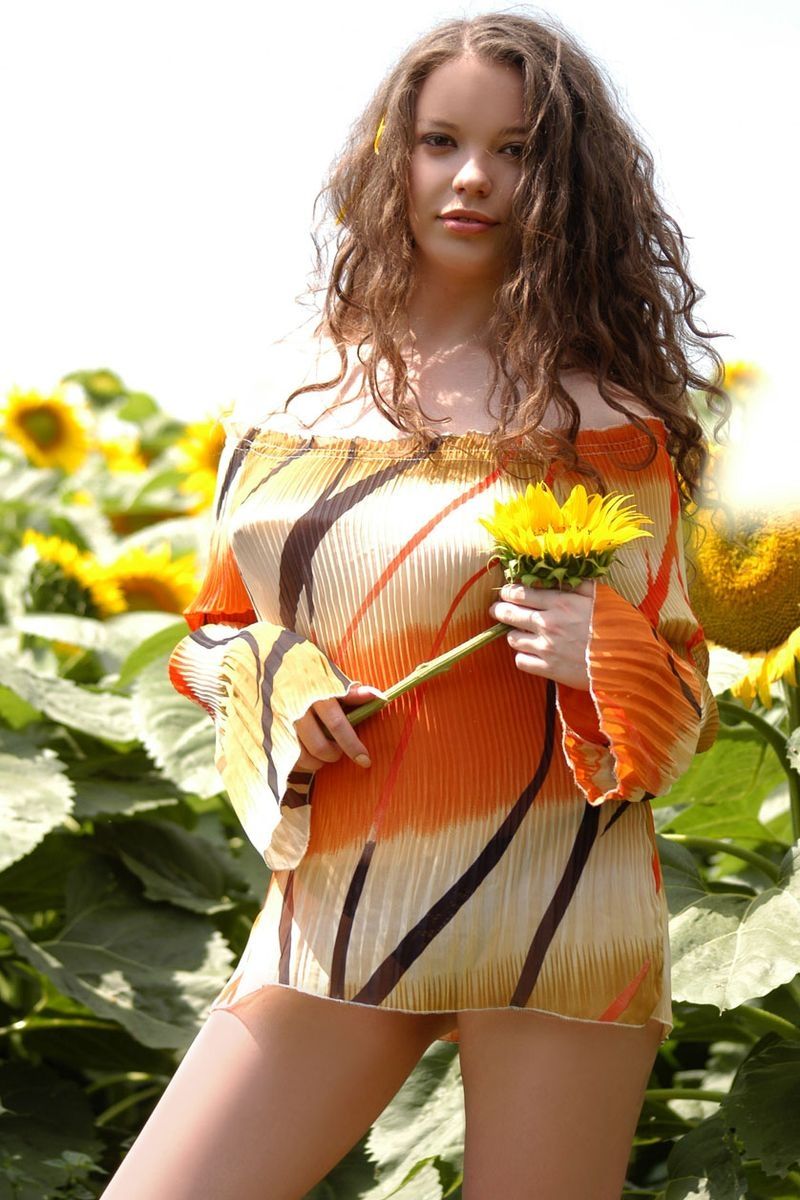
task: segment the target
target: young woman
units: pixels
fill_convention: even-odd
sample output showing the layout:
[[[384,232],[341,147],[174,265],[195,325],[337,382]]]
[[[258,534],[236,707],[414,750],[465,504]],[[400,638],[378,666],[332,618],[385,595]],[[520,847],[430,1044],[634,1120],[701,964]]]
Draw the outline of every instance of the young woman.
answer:
[[[273,875],[243,956],[104,1196],[118,1200],[299,1200],[362,1137],[435,1039],[458,1041],[466,1107],[464,1200],[618,1200],[653,1059],[672,1027],[666,906],[650,806],[715,736],[702,633],[687,601],[680,524],[682,502],[698,484],[705,453],[687,388],[725,395],[692,371],[683,348],[697,292],[687,274],[682,237],[654,194],[652,160],[623,118],[599,69],[562,28],[516,15],[492,13],[438,25],[396,63],[357,124],[326,188],[338,241],[318,328],[276,349],[269,396],[228,416],[205,584],[185,615],[192,630],[170,659],[172,683],[214,715],[219,766],[232,804]],[[545,479],[561,499],[576,481],[632,495],[654,534],[621,549],[608,581],[563,591],[505,586],[478,518],[531,481]],[[510,632],[353,728],[346,711],[498,619]]]

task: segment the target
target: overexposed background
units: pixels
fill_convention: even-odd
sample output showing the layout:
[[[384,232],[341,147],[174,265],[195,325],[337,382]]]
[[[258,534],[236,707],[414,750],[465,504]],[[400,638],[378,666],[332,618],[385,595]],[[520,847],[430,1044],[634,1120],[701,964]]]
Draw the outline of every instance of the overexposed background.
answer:
[[[261,377],[262,347],[307,319],[312,310],[296,303],[311,277],[313,201],[352,121],[390,65],[416,36],[444,18],[490,11],[494,5],[421,0],[376,7],[374,0],[342,0],[269,7],[264,0],[193,0],[0,0],[0,149],[4,178],[0,196],[0,387],[51,388],[68,371],[106,366],[120,373],[128,387],[150,392],[170,411],[185,419],[216,410]],[[656,160],[660,193],[688,240],[693,277],[706,294],[697,309],[703,328],[727,334],[713,342],[726,360],[753,359],[768,375],[768,386],[797,410],[794,357],[800,260],[796,231],[798,184],[796,66],[800,53],[800,5],[790,0],[674,0],[668,5],[640,0],[562,0],[550,6],[508,6],[530,16],[553,14],[605,66]]]

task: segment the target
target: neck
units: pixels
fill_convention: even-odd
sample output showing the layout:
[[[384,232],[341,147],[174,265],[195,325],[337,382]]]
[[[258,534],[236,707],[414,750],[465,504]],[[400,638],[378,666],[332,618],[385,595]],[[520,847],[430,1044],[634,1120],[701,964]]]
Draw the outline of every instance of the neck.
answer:
[[[494,308],[494,295],[498,281],[489,281],[484,277],[478,278],[443,276],[439,273],[427,272],[423,266],[418,272],[407,307],[409,331],[418,350],[426,357],[437,352],[468,351],[485,347],[486,330]]]

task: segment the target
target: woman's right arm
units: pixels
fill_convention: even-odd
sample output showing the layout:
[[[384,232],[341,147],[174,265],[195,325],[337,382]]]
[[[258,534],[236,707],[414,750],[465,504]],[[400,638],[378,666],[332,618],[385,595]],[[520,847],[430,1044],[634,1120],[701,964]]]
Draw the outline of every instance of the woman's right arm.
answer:
[[[377,694],[351,679],[310,640],[281,626],[258,620],[234,554],[230,532],[231,502],[238,473],[245,469],[249,439],[229,426],[217,473],[207,565],[199,592],[183,613],[191,632],[175,646],[168,663],[169,678],[176,690],[205,709],[214,719],[216,734],[215,761],[232,804],[247,835],[273,870],[297,865],[308,841],[308,805],[299,804],[292,784],[308,784],[308,779],[296,778],[346,754],[353,758],[368,751],[346,718],[339,700],[361,703]],[[328,742],[317,717],[323,720],[335,740]]]

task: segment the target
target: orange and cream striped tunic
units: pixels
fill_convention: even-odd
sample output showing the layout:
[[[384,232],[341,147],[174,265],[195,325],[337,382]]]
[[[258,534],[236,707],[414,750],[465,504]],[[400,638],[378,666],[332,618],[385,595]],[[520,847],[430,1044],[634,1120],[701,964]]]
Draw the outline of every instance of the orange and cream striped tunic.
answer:
[[[287,432],[262,424],[229,432],[220,461],[206,579],[185,616],[191,630],[170,656],[172,685],[206,709],[216,724],[216,764],[243,829],[272,872],[242,958],[210,1007],[232,1006],[271,983],[342,1001],[412,1012],[518,1007],[585,1021],[641,1027],[651,1016],[672,1030],[668,915],[650,806],[713,740],[718,716],[706,678],[707,650],[687,597],[677,484],[661,421],[648,418],[659,452],[641,471],[651,440],[633,424],[580,432],[577,449],[597,467],[607,489],[633,495],[639,510],[653,518],[652,536],[620,548],[607,581],[596,585],[587,658],[591,688],[585,693],[519,670],[514,650],[502,636],[385,707],[357,728],[373,763],[364,770],[345,756],[313,773],[293,770],[301,749],[294,724],[317,699],[343,696],[355,680],[381,691],[413,669],[494,624],[488,610],[504,581],[481,517],[543,474],[516,455],[510,471],[494,462],[488,433],[445,434],[432,455],[418,450],[412,437],[385,439]],[[552,462],[545,477],[560,501],[581,477]]]

